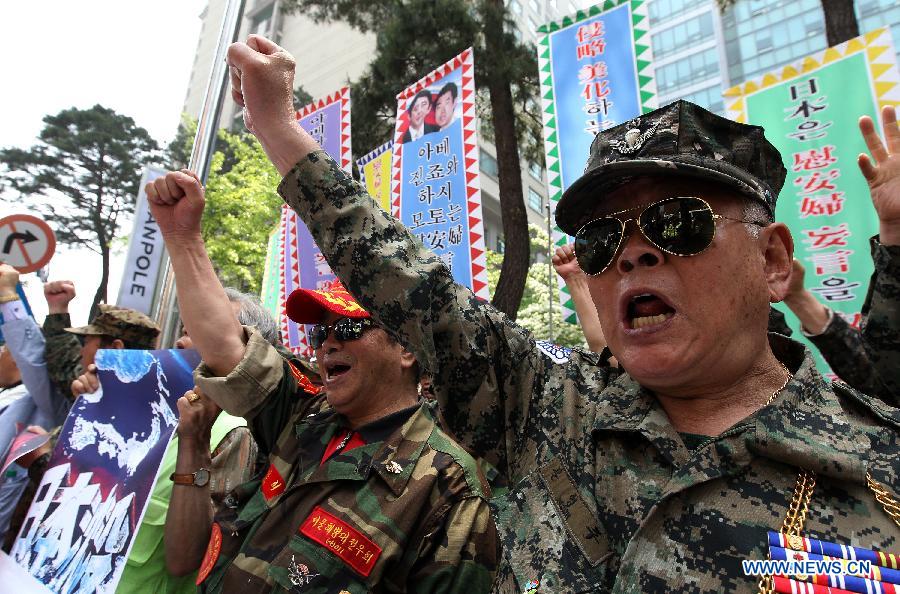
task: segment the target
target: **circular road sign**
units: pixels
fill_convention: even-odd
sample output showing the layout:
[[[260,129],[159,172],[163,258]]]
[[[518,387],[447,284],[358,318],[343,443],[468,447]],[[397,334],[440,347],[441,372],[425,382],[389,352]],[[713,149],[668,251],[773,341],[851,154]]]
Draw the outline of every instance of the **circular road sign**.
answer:
[[[21,273],[34,272],[47,264],[53,255],[56,247],[56,240],[53,232],[46,222],[35,216],[23,214],[15,214],[0,219],[0,261],[14,267]]]

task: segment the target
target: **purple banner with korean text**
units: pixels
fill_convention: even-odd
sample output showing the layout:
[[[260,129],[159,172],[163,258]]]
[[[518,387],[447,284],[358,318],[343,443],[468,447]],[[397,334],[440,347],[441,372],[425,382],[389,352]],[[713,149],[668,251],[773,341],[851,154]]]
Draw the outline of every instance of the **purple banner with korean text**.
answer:
[[[77,400],[63,427],[47,468],[12,550],[15,560],[52,591],[61,594],[80,592],[115,592],[142,518],[164,454],[177,423],[177,399],[194,386],[192,372],[199,362],[199,355],[193,350],[99,350],[96,359],[101,389]]]
[[[398,107],[394,140],[391,191],[391,212],[397,218],[447,265],[457,282],[470,288],[478,297],[489,299],[479,177],[474,95],[475,91],[473,53],[469,48],[398,94]]]
[[[307,328],[290,320],[284,311],[286,300],[292,291],[297,288],[314,289],[328,288],[336,278],[306,226],[291,209],[283,207],[279,230],[282,237],[281,270],[281,327],[283,344],[294,353],[308,357],[312,354],[307,339]],[[350,173],[352,166],[350,126],[350,89],[345,87],[333,94],[308,105],[297,112],[298,122],[329,155],[337,161],[344,170]]]

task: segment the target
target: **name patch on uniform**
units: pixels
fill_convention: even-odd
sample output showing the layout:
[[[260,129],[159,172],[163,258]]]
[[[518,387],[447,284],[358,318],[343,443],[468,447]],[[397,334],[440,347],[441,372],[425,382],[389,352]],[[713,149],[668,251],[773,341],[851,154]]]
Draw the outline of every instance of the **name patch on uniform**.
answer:
[[[332,552],[363,577],[369,576],[382,551],[380,547],[346,522],[325,511],[318,505],[300,527],[299,532]]]
[[[195,582],[199,586],[209,575],[216,563],[221,551],[222,539],[222,534],[221,529],[218,523],[213,523],[209,542]]]
[[[264,496],[267,501],[280,494],[285,490],[285,483],[282,477],[274,465],[271,464],[262,482],[261,490]]]

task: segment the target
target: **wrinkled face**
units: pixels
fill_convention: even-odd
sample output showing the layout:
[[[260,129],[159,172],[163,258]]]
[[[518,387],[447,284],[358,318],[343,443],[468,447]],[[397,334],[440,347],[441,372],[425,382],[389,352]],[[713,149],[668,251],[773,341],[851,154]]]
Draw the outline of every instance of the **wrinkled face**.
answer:
[[[405,365],[403,357],[404,349],[381,328],[373,327],[365,330],[358,340],[339,341],[331,331],[322,346],[314,351],[326,391],[328,401],[336,411],[352,419],[366,416],[373,410],[381,410],[384,406],[383,398],[389,398],[403,385]],[[322,324],[333,324],[340,316],[329,314]]]
[[[435,120],[438,126],[442,129],[451,123],[454,114],[455,102],[451,93],[449,92],[445,92],[439,96],[435,104]]]
[[[704,374],[714,370],[724,372],[746,372],[748,358],[765,348],[767,316],[770,295],[766,272],[765,230],[759,239],[752,237],[744,224],[718,218],[714,241],[707,250],[695,256],[684,257],[667,254],[646,240],[633,223],[628,223],[627,234],[614,261],[602,274],[587,279],[610,350],[628,373],[644,386],[656,390],[686,385],[702,380]],[[715,213],[737,219],[742,219],[743,198],[720,186],[679,178],[638,178],[611,193],[596,210],[595,217],[633,207],[637,208],[619,216],[624,220],[638,216],[643,206],[672,196],[698,196],[707,200]]]
[[[0,387],[9,387],[21,381],[21,376],[13,357],[6,345],[0,346]]]
[[[421,96],[415,100],[412,110],[410,112],[410,126],[414,128],[418,128],[422,127],[425,119],[431,107],[430,102],[427,97]]]

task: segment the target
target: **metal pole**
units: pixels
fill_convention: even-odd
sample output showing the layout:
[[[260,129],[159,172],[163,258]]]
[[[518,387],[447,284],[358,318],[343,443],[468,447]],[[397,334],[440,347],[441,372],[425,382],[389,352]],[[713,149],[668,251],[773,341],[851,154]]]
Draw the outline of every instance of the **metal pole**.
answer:
[[[238,39],[245,0],[225,0],[226,4],[209,81],[204,94],[203,102],[188,168],[198,174],[202,184],[206,184],[228,81],[228,69],[225,60],[228,47]],[[169,348],[177,338],[179,316],[174,275],[166,252],[163,251],[163,273],[158,278],[153,313],[162,330],[159,344],[160,348]]]
[[[553,295],[556,284],[554,277],[554,271],[552,263],[553,252],[552,229],[552,221],[550,201],[548,196],[548,202],[546,206],[547,216],[548,250],[548,269],[549,273],[548,290],[548,340],[553,341]]]

